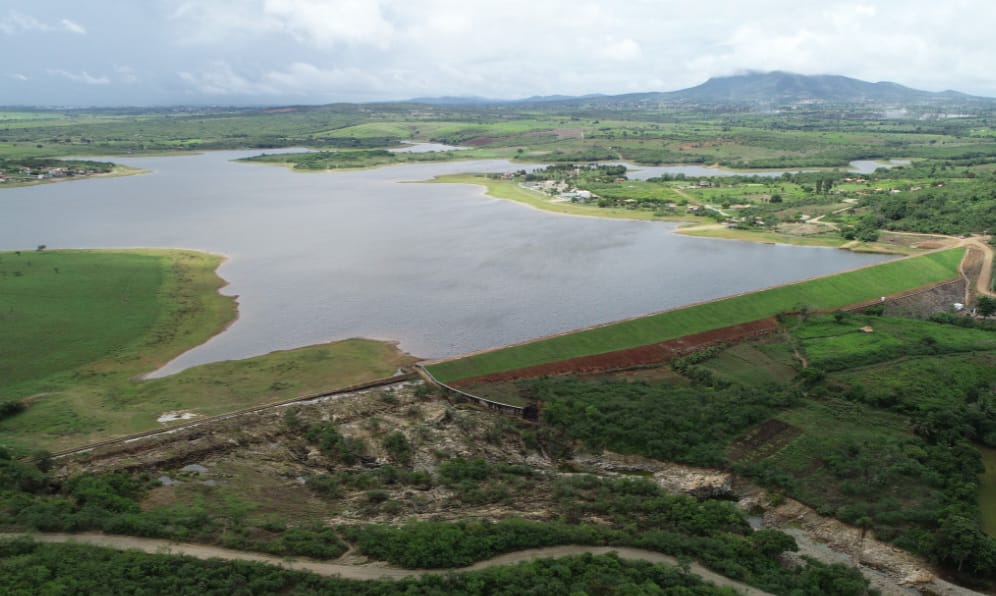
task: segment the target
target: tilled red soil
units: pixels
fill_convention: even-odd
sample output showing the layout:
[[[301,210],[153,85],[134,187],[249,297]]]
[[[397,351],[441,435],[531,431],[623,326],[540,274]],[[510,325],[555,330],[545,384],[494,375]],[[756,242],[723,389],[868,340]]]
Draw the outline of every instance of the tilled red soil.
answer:
[[[674,358],[722,343],[736,342],[773,332],[779,327],[774,317],[722,328],[639,347],[576,358],[503,372],[462,379],[453,385],[460,387],[481,383],[490,383],[548,376],[571,374],[588,374],[665,363]]]

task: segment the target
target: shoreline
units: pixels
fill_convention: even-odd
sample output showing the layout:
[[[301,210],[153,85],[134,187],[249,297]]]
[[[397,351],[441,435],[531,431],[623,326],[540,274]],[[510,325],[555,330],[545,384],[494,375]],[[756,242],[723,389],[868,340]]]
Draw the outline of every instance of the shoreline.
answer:
[[[701,219],[678,215],[670,216],[655,216],[650,211],[636,211],[617,208],[602,208],[582,206],[565,202],[553,203],[545,200],[534,191],[529,191],[516,184],[515,188],[524,194],[532,192],[538,196],[534,199],[518,198],[502,191],[511,181],[493,180],[481,174],[453,174],[438,176],[418,183],[435,184],[460,184],[481,187],[483,195],[498,199],[511,201],[537,210],[555,214],[589,218],[671,223],[680,224],[671,232],[691,237],[794,246],[829,248],[861,253],[909,256],[930,252],[925,250],[900,251],[877,243],[848,246],[850,241],[837,242],[830,239],[811,242],[805,237],[799,237],[773,232],[756,233],[745,231],[706,227],[723,224],[703,223]],[[694,232],[707,229],[718,233],[700,234]]]
[[[125,177],[130,176],[146,174],[151,171],[141,168],[136,168],[115,163],[110,172],[81,176],[75,176],[56,178],[47,178],[40,180],[32,180],[19,182],[5,183],[0,185],[0,189],[7,188],[22,188],[67,182]]]
[[[437,176],[432,179],[412,182],[422,184],[456,184],[480,187],[482,195],[497,199],[510,201],[536,210],[559,215],[600,219],[671,223],[676,224],[686,223],[695,224],[699,221],[679,216],[663,216],[657,217],[649,212],[635,212],[612,207],[612,213],[626,211],[616,215],[592,213],[588,213],[585,207],[566,202],[553,203],[538,197],[533,201],[522,200],[513,197],[495,193],[495,189],[486,182],[491,180],[480,174],[454,174],[450,175]],[[443,178],[474,178],[474,180],[447,180]],[[516,185],[523,193],[532,192],[522,188]],[[598,207],[594,207],[590,209],[607,210]],[[497,180],[493,182],[508,182]],[[641,218],[640,213],[646,214]],[[556,209],[560,205],[563,209]]]
[[[176,373],[165,374],[159,376],[155,375],[185,354],[207,343],[227,331],[240,319],[239,300],[239,294],[225,294],[221,291],[230,285],[230,281],[219,274],[218,270],[225,264],[231,261],[231,255],[201,251],[194,251],[220,258],[213,271],[214,275],[220,280],[221,284],[216,288],[215,293],[219,296],[232,299],[233,316],[216,332],[194,345],[188,347],[151,371],[134,377],[133,380],[144,381],[165,377]]]

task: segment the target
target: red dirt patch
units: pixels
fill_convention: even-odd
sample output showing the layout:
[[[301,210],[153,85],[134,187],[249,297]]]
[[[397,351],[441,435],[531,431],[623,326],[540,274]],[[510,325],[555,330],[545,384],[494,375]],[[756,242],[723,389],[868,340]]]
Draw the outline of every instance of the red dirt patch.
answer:
[[[584,133],[583,129],[577,128],[558,128],[553,131],[557,135],[557,140],[572,139],[580,139],[584,137]]]
[[[497,141],[500,137],[486,136],[478,136],[465,140],[460,143],[462,145],[467,145],[476,147],[480,147],[488,145]]]
[[[481,383],[491,383],[547,376],[597,373],[665,363],[674,358],[722,343],[736,342],[770,333],[778,329],[778,321],[772,317],[713,330],[644,346],[571,359],[459,380],[454,386],[461,387]]]

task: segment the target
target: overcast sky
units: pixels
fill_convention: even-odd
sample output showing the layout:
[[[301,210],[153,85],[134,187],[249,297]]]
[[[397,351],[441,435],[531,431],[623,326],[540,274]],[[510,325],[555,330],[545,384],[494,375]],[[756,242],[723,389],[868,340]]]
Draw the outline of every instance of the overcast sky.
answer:
[[[536,95],[670,91],[699,84],[710,77],[750,70],[785,70],[807,74],[841,74],[871,81],[887,80],[930,91],[950,89],[996,97],[996,6],[985,0],[531,0],[0,0],[0,105],[74,105],[271,104],[388,100],[447,95],[518,98]]]

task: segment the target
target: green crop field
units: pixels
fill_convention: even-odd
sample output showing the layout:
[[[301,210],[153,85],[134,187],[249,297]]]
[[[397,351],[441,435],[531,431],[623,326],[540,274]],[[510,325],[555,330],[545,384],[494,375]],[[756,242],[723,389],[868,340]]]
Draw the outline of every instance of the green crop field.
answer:
[[[111,359],[129,360],[142,357],[150,367],[164,362],[183,349],[184,344],[196,345],[209,337],[234,316],[234,302],[215,293],[224,282],[213,274],[221,257],[185,251],[33,251],[0,253],[0,316],[4,330],[0,351],[0,397],[20,396],[31,383],[88,363]]]
[[[22,412],[0,416],[0,447],[21,454],[36,448],[58,449],[155,428],[160,414],[181,409],[206,416],[350,385],[387,376],[412,360],[390,344],[367,340],[352,340],[276,353],[240,361],[216,363],[193,368],[166,378],[144,381],[139,378],[224,329],[235,316],[235,300],[217,293],[224,281],[214,273],[222,257],[180,250],[45,251],[0,252],[0,405],[14,401],[26,407]]]
[[[719,378],[733,382],[758,386],[762,386],[767,383],[789,383],[798,373],[793,367],[795,363],[792,353],[783,342],[773,342],[769,344],[755,342],[734,345],[707,361],[703,366]]]
[[[710,302],[683,309],[674,310],[440,363],[428,367],[429,371],[439,379],[446,382],[530,366],[646,345],[692,334],[764,318],[804,305],[809,309],[828,310],[955,277],[964,249],[955,249],[891,262],[876,266]]]
[[[840,324],[829,321],[808,324],[797,332],[800,343],[807,355],[810,365],[828,371],[841,370],[916,355],[925,355],[939,368],[924,376],[939,378],[945,367],[953,367],[954,363],[946,362],[942,355],[996,349],[996,335],[988,331],[939,325],[927,326],[916,320],[887,318],[873,321],[871,333],[862,332],[860,324]],[[870,376],[861,384],[880,392],[896,384],[902,385],[904,380]],[[905,372],[909,375],[922,375],[923,370],[914,369]],[[951,378],[944,383],[955,383],[957,379]],[[916,346],[919,351],[910,351],[910,346]]]

